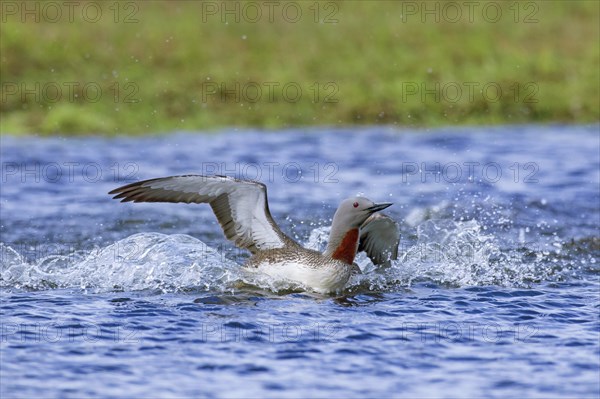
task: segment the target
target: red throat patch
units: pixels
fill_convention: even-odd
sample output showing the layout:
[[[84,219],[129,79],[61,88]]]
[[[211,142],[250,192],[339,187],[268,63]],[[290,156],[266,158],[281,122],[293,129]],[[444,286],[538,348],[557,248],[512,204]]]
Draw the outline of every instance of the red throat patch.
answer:
[[[355,257],[356,253],[357,246],[359,234],[359,230],[356,228],[348,231],[345,235],[342,241],[335,251],[332,256],[333,259],[339,260],[351,265]]]

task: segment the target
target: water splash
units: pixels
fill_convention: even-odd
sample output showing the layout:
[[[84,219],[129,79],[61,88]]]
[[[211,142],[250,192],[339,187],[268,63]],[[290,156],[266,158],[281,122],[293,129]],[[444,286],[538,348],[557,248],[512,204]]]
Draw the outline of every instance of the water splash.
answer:
[[[460,287],[465,286],[490,285],[511,286],[523,286],[535,281],[540,281],[549,277],[547,270],[543,267],[544,255],[536,252],[532,257],[525,257],[515,250],[502,250],[493,235],[484,233],[481,225],[476,221],[457,222],[450,220],[429,220],[417,226],[417,240],[415,244],[408,247],[390,269],[384,272],[390,278],[409,285],[416,281],[431,281],[441,284]]]
[[[191,289],[222,292],[235,290],[247,285],[275,292],[285,292],[305,288],[300,285],[284,281],[275,281],[267,276],[246,270],[241,265],[225,256],[223,252],[191,236],[179,234],[139,233],[107,246],[89,251],[77,251],[64,255],[50,255],[35,261],[29,261],[15,249],[0,242],[0,287],[38,290],[58,288],[78,288],[95,292],[153,290],[164,292],[184,291]],[[358,254],[356,261],[363,273],[352,277],[348,285],[348,292],[393,290],[424,281],[456,287],[488,285],[513,286],[526,286],[534,282],[559,278],[567,267],[561,266],[552,253],[524,248],[502,249],[493,235],[485,233],[481,225],[474,220],[464,222],[432,219],[421,223],[416,229],[414,242],[401,241],[399,259],[386,268],[375,267],[364,253]],[[331,227],[319,227],[312,230],[304,246],[315,250],[324,251]]]
[[[177,290],[189,287],[197,287],[208,290],[219,289],[238,279],[236,271],[240,267],[236,263],[224,257],[221,252],[190,236],[184,235],[166,235],[158,233],[139,233],[102,248],[95,249],[86,254],[74,253],[66,255],[52,255],[33,262],[28,262],[18,252],[4,244],[0,244],[2,255],[0,286],[22,289],[39,289],[77,287],[84,289],[91,289],[96,292],[120,290],[159,290],[164,292]]]

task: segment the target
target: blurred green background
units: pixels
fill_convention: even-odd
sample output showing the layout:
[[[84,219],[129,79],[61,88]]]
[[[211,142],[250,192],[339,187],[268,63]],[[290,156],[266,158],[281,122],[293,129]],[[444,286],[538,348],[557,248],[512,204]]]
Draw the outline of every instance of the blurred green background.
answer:
[[[270,128],[317,125],[383,124],[414,127],[467,124],[532,123],[586,123],[599,121],[599,88],[600,10],[598,1],[416,2],[387,1],[227,2],[220,1],[74,2],[68,7],[62,2],[2,1],[0,41],[2,97],[0,107],[0,126],[2,134],[137,134],[183,130],[207,130],[229,126]]]

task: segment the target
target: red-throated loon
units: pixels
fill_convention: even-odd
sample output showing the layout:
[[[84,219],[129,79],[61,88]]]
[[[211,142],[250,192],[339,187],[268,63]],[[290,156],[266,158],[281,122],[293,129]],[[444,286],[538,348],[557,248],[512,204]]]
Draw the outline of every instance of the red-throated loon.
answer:
[[[158,202],[209,203],[227,238],[237,246],[248,250],[253,254],[245,266],[260,271],[275,278],[298,282],[317,292],[328,293],[342,290],[356,267],[353,263],[357,251],[365,251],[375,265],[385,265],[397,257],[399,238],[398,225],[387,216],[375,213],[393,205],[389,203],[376,204],[364,197],[349,198],[342,202],[335,213],[326,250],[322,253],[304,248],[282,232],[273,219],[269,211],[266,186],[260,182],[240,180],[224,176],[185,175],[151,179],[126,185],[108,192],[124,202]]]

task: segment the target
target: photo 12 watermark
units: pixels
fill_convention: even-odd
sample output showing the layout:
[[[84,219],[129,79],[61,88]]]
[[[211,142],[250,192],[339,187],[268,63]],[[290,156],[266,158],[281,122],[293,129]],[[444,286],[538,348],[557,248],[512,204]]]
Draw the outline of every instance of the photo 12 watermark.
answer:
[[[475,23],[479,22],[490,23],[498,23],[504,21],[516,23],[531,24],[539,22],[539,3],[534,1],[399,1],[399,18],[402,23],[414,22],[427,23]]]
[[[208,80],[201,84],[201,99],[202,103],[256,103],[260,102],[271,103],[281,102],[294,103],[301,101],[303,97],[308,98],[314,103],[339,103],[339,88],[336,82],[312,82],[309,84],[302,84],[298,82],[291,81],[287,82],[269,81],[261,82],[216,82]]]
[[[479,268],[482,263],[482,259],[490,260],[498,255],[498,250],[497,246],[488,244],[491,242],[489,237],[481,237],[481,239],[475,242],[469,241],[446,244],[421,239],[417,242],[405,240],[401,238],[398,250],[401,259],[409,259],[414,262],[420,262],[429,264],[433,264],[445,265],[449,262],[459,261],[465,264],[469,264],[474,268]],[[524,235],[518,244],[524,248],[527,248],[529,254],[549,254],[549,249],[545,246],[534,241],[526,241]],[[557,252],[557,247],[553,249]]]
[[[329,1],[201,1],[201,23],[216,21],[224,24],[235,23],[265,23],[284,22],[293,24],[305,21],[313,22],[319,24],[339,24],[339,17],[340,3]]]
[[[265,161],[263,162],[202,162],[199,166],[200,175],[209,176],[220,175],[250,181],[256,181],[264,183],[273,183],[280,181],[287,183],[296,183],[301,181],[306,181],[316,183],[335,184],[340,182],[337,176],[340,167],[334,162],[318,162],[304,163],[292,161],[293,162],[287,162]]]
[[[512,325],[504,326],[497,323],[483,323],[474,321],[472,322],[405,322],[401,324],[400,332],[402,339],[409,341],[419,341],[423,343],[456,342],[470,342],[481,341],[494,344],[502,341],[506,341],[516,343],[524,343],[533,338],[538,331],[538,327],[530,323],[519,323]]]
[[[138,180],[139,165],[135,162],[114,162],[110,164],[104,164],[97,162],[84,162],[74,161],[52,162],[20,162],[10,161],[1,163],[1,175],[0,180],[2,184],[31,183],[96,183],[106,181],[110,181],[117,182]]]
[[[4,344],[9,343],[29,344],[44,343],[97,343],[103,341],[109,341],[114,343],[133,344],[141,343],[138,334],[138,330],[132,325],[111,323],[110,327],[92,323],[57,322],[37,323],[14,323],[3,321],[0,325],[0,342]]]
[[[2,94],[1,99],[2,105],[11,102],[46,104],[51,104],[60,102],[77,103],[97,103],[107,96],[115,103],[137,103],[141,101],[139,97],[139,87],[137,83],[133,82],[123,82],[113,81],[109,83],[101,83],[92,81],[86,82],[69,81],[23,82],[13,82],[8,81],[2,82],[1,89]]]
[[[249,326],[241,323],[233,322],[226,323],[203,323],[201,331],[200,340],[204,342],[218,342],[222,343],[231,342],[239,342],[260,341],[272,343],[304,342],[308,341],[319,342],[336,340],[340,331],[340,327],[338,323],[298,323],[294,322],[278,323],[254,323]]]
[[[449,103],[449,104],[482,102],[489,103],[496,103],[502,101],[509,101],[514,103],[531,104],[538,103],[539,85],[535,82],[513,82],[509,84],[502,84],[495,82],[458,81],[438,82],[427,82],[407,81],[401,83],[401,99],[403,103],[414,101],[418,101],[424,104],[431,102],[436,103]]]
[[[0,1],[0,19],[1,23],[14,22],[25,23],[29,22],[40,23],[73,23],[82,22],[95,24],[104,20],[120,23],[129,24],[139,23],[138,15],[139,11],[139,6],[137,2],[131,1],[28,1]]]
[[[483,183],[492,184],[497,183],[504,179],[516,183],[535,184],[539,183],[538,173],[540,169],[538,163],[529,161],[521,162],[514,162],[507,164],[503,164],[496,162],[462,161],[464,162],[431,162],[403,161],[401,164],[401,183],[462,183],[466,184]]]

